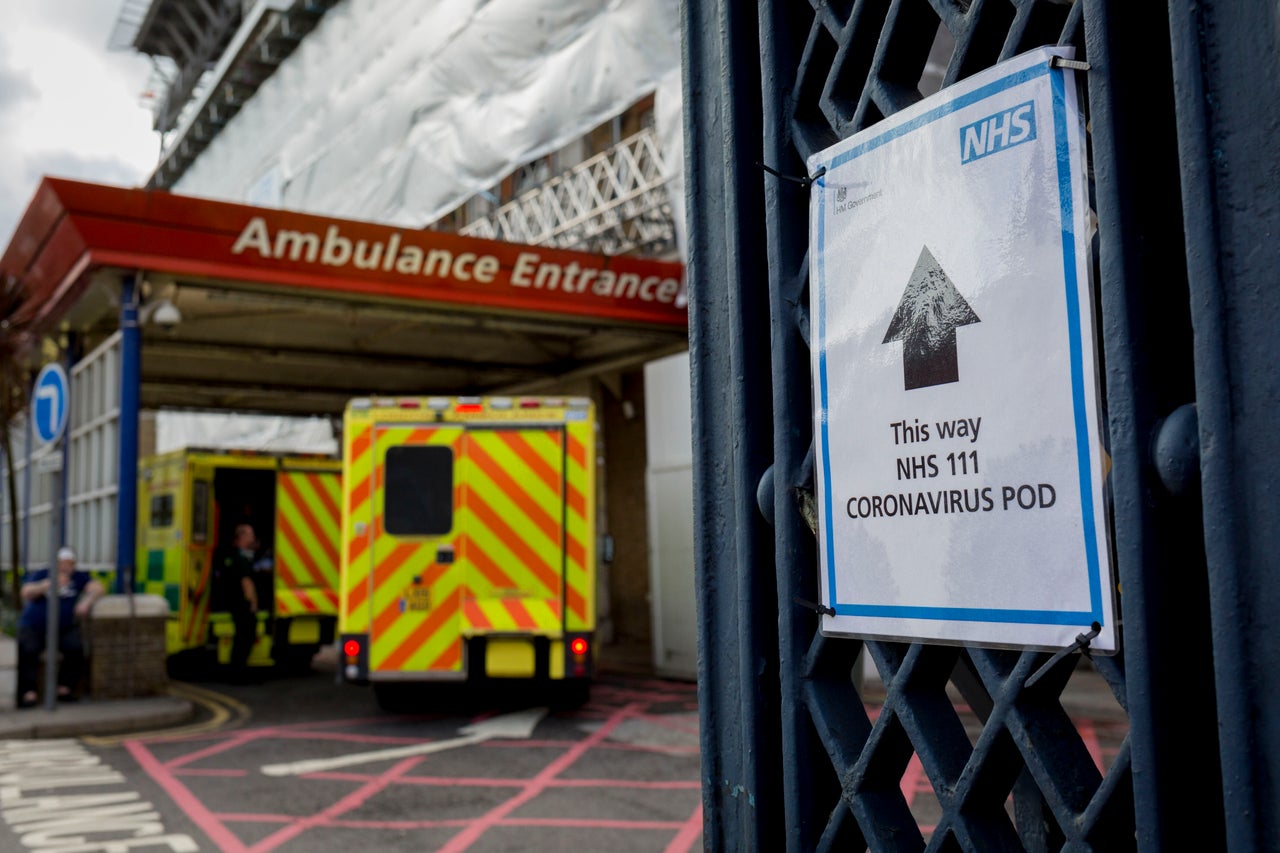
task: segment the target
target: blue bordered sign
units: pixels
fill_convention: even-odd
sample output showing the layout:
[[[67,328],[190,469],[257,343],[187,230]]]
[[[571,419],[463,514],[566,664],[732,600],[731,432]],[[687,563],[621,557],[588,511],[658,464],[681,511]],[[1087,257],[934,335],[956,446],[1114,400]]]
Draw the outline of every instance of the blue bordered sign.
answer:
[[[1089,245],[1093,224],[1089,207],[1084,126],[1072,73],[1052,58],[1071,59],[1072,48],[1046,48],[1022,55],[969,78],[810,158],[811,190],[811,304],[822,605],[822,630],[830,634],[1008,647],[1063,648],[1098,625],[1093,650],[1115,652],[1114,585],[1104,493],[1107,459],[1102,441]]]
[[[46,444],[58,441],[64,433],[68,417],[69,384],[66,372],[59,363],[50,363],[43,367],[37,377],[34,388],[32,402],[33,424],[36,435],[41,442]]]

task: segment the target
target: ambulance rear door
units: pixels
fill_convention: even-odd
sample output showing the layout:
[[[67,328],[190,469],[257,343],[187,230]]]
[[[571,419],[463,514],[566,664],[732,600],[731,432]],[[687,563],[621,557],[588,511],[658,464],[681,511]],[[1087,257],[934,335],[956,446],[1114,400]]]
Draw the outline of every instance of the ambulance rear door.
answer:
[[[373,524],[370,532],[368,613],[370,679],[384,681],[466,677],[464,652],[459,623],[461,603],[466,593],[464,571],[456,559],[459,545],[455,496],[462,478],[460,446],[464,429],[453,424],[387,423],[374,425]]]
[[[460,496],[462,537],[459,557],[468,566],[470,598],[465,602],[466,634],[487,635],[489,656],[507,654],[509,662],[489,661],[490,671],[533,674],[533,644],[513,640],[518,637],[562,637],[565,600],[565,432],[561,424],[521,424],[509,422],[491,425],[470,424],[463,443],[464,487]],[[522,649],[528,660],[521,664]]]

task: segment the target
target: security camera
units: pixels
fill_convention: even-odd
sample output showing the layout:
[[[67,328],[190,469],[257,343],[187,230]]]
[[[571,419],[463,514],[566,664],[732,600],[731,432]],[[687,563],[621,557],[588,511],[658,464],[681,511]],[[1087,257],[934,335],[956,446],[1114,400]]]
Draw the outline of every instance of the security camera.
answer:
[[[172,301],[166,299],[154,304],[146,320],[165,331],[170,331],[182,321],[182,314]]]

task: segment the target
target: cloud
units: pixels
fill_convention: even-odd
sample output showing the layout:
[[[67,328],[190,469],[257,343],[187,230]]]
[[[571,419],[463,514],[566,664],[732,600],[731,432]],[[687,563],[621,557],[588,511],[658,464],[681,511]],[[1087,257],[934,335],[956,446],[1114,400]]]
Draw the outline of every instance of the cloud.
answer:
[[[151,128],[151,117],[140,96],[150,74],[150,60],[132,51],[109,51],[106,46],[115,23],[115,4],[97,0],[61,0],[57,3],[10,3],[5,6],[5,26],[0,29],[0,241],[0,253],[44,174],[129,186],[142,184],[158,160],[159,137]]]
[[[0,66],[0,115],[15,113],[38,99],[39,91],[34,81],[29,73],[11,68]]]

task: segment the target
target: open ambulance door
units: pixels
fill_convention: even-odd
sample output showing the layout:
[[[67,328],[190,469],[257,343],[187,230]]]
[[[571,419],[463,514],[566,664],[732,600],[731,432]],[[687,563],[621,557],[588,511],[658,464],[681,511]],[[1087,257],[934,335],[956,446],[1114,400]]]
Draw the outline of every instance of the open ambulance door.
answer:
[[[188,532],[185,553],[182,588],[184,597],[179,612],[182,647],[186,649],[201,648],[207,637],[212,598],[213,573],[213,557],[216,544],[217,517],[214,489],[214,466],[208,463],[192,461],[187,467],[188,480],[186,486],[188,522],[185,527]]]
[[[341,485],[339,472],[335,470],[294,469],[287,464],[278,473],[276,484],[273,580],[275,627],[272,656],[277,664],[307,666],[321,644],[332,642],[337,613],[339,577],[339,545]]]

